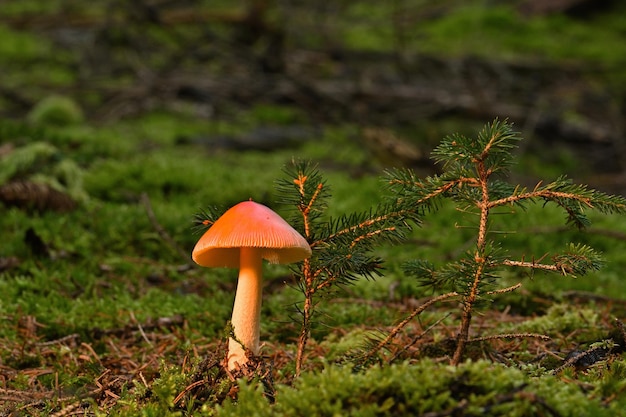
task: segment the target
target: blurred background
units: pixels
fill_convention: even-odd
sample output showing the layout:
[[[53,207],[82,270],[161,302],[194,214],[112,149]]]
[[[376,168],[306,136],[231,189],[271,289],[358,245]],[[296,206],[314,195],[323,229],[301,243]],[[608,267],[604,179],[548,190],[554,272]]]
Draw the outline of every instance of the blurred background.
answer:
[[[389,0],[272,0],[93,0],[4,0],[0,5],[0,118],[40,125],[73,125],[108,126],[158,111],[210,123],[214,127],[205,133],[173,133],[178,144],[201,143],[212,149],[272,151],[276,149],[295,148],[320,136],[327,126],[351,125],[350,140],[367,150],[368,160],[360,169],[379,172],[384,167],[404,165],[429,173],[436,172],[427,155],[443,136],[456,131],[470,135],[496,117],[510,119],[527,140],[522,143],[521,160],[515,174],[522,183],[564,173],[607,192],[626,194],[626,149],[624,127],[626,99],[626,3],[615,0]],[[253,114],[254,122],[242,127],[241,114]]]

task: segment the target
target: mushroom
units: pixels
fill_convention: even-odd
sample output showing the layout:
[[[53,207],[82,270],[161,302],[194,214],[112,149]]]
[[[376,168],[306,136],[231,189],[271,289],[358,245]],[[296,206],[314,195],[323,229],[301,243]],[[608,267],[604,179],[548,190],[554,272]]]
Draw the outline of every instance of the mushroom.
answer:
[[[244,351],[248,349],[256,356],[259,351],[259,329],[262,295],[262,259],[266,259],[271,263],[287,264],[303,260],[311,256],[311,248],[305,239],[282,218],[269,208],[250,200],[237,204],[225,212],[204,234],[195,245],[191,257],[200,266],[240,268],[231,321],[235,338],[230,338],[227,358],[229,371],[242,366],[249,361]]]

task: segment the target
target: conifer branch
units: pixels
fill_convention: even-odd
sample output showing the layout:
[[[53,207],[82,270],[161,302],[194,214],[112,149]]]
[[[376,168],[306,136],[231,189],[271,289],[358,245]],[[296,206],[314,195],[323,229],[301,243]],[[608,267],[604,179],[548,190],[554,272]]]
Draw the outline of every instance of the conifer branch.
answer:
[[[399,357],[401,353],[405,351],[423,337],[447,318],[450,314],[450,313],[443,316],[438,319],[425,329],[421,332],[414,336],[408,345],[404,346],[402,350],[400,350],[394,354],[391,358],[387,360],[387,363],[391,363]]]
[[[201,233],[205,231],[212,226],[215,221],[222,215],[225,210],[218,208],[214,206],[210,206],[200,210],[198,213],[194,214],[192,221],[192,229],[194,233]]]
[[[534,262],[508,260],[507,260],[503,261],[503,265],[508,266],[527,268],[533,269],[537,269],[549,271],[560,271],[556,265],[546,264],[542,264]]]
[[[398,210],[374,217],[368,217],[364,220],[360,222],[338,230],[319,239],[310,243],[311,247],[315,247],[349,234],[369,229],[369,228],[384,227],[383,225],[391,221],[399,221],[409,227],[403,219],[409,217],[414,218],[414,210]],[[363,235],[357,235],[352,241],[363,241],[368,237],[367,233]],[[375,234],[370,234],[371,237],[382,234],[384,229],[377,229]],[[398,230],[394,227],[387,227],[384,231],[391,232]]]
[[[532,190],[507,183],[504,179],[513,160],[513,151],[521,139],[506,121],[495,120],[481,130],[474,139],[457,134],[445,137],[432,154],[436,162],[442,165],[444,171],[437,176],[418,179],[411,170],[396,170],[388,172],[388,183],[396,205],[403,210],[412,210],[420,214],[432,209],[437,209],[443,197],[452,200],[457,209],[477,214],[477,224],[466,226],[477,230],[475,247],[460,258],[438,268],[428,261],[414,260],[404,264],[405,273],[416,277],[421,283],[436,291],[455,291],[462,298],[461,317],[457,333],[456,348],[450,363],[459,365],[469,338],[472,315],[479,301],[487,296],[491,297],[517,290],[522,284],[493,289],[498,277],[497,271],[504,267],[518,267],[557,273],[564,275],[581,275],[601,267],[602,263],[600,255],[585,245],[570,244],[563,252],[553,255],[549,262],[543,262],[544,257],[530,261],[509,259],[502,253],[490,224],[491,211],[499,207],[510,205],[524,206],[528,203],[553,203],[563,209],[567,216],[566,223],[582,229],[590,223],[584,212],[588,210],[596,210],[603,213],[626,213],[626,199],[591,190],[562,176],[549,183],[538,182]]]
[[[392,232],[396,230],[396,226],[392,226],[384,228],[365,233],[364,235],[358,236],[353,240],[349,247],[350,247],[351,250],[353,248],[362,241],[366,239],[370,239],[375,237],[378,235],[389,232]]]
[[[522,284],[520,283],[515,284],[515,285],[501,289],[486,292],[487,295],[497,295],[514,291],[520,288],[521,288]]]
[[[586,206],[592,208],[591,200],[590,198],[570,193],[553,191],[551,190],[539,190],[530,192],[513,195],[502,199],[489,202],[489,207],[491,208],[516,202],[527,199],[543,198],[548,200],[569,199],[577,201]]]
[[[395,176],[388,180],[388,184],[394,189],[396,194],[403,196],[409,195],[415,199],[411,199],[412,208],[404,211],[408,212],[412,212],[421,205],[430,204],[432,200],[443,195],[456,187],[467,185],[471,187],[479,187],[480,183],[474,178],[466,177],[443,180],[441,177],[429,177],[421,181],[414,178],[414,174],[410,172],[398,170],[388,172],[388,175]],[[398,175],[408,176],[408,179],[398,179],[394,177]],[[401,187],[398,191],[397,187]]]
[[[299,281],[298,287],[304,296],[302,308],[297,308],[301,315],[301,324],[296,357],[296,375],[300,374],[304,360],[306,346],[310,336],[317,305],[333,287],[349,284],[362,277],[370,279],[380,275],[382,260],[371,256],[370,252],[379,241],[395,242],[401,240],[410,228],[409,221],[419,223],[419,216],[413,211],[391,205],[382,205],[366,212],[340,216],[336,219],[323,220],[329,191],[321,175],[316,168],[307,163],[293,161],[292,166],[284,170],[287,177],[277,182],[277,189],[282,203],[295,212],[293,224],[305,237],[313,250],[312,256],[300,264],[299,269],[293,270]]]
[[[359,361],[366,362],[380,350],[390,343],[401,330],[418,315],[434,304],[452,297],[460,296],[457,292],[452,292],[444,294],[432,298],[413,310],[407,317],[400,322],[390,331],[386,337],[379,341],[376,345],[372,347],[360,356]]]

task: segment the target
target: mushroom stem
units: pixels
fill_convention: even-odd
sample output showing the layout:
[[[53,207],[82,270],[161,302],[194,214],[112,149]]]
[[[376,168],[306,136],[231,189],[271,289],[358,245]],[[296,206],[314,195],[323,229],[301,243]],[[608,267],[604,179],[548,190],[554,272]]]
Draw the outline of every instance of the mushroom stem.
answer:
[[[259,351],[260,329],[260,319],[262,296],[262,258],[259,248],[243,247],[240,250],[240,269],[231,322],[236,340],[229,338],[228,359],[228,369],[232,370],[247,363],[248,359],[245,353],[246,348],[256,355]]]

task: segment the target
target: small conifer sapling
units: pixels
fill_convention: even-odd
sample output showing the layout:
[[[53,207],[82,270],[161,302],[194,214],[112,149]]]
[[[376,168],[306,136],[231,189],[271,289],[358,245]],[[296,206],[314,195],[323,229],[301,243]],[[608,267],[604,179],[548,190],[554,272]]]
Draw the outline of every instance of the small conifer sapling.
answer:
[[[531,189],[506,182],[509,168],[514,161],[513,152],[521,138],[508,122],[496,120],[483,128],[474,139],[456,134],[445,138],[432,154],[442,169],[441,174],[419,180],[411,170],[399,169],[389,172],[388,180],[396,210],[404,212],[412,210],[419,212],[436,211],[444,199],[450,199],[458,210],[475,214],[476,224],[468,225],[477,231],[475,241],[471,248],[458,259],[440,267],[427,260],[412,260],[403,267],[406,273],[417,278],[421,284],[432,289],[437,295],[414,311],[407,319],[413,318],[435,302],[458,296],[461,302],[460,321],[456,338],[456,347],[451,359],[452,364],[458,365],[462,359],[465,348],[470,338],[472,316],[482,301],[519,288],[521,283],[510,286],[499,285],[502,270],[509,268],[523,268],[547,271],[569,276],[583,275],[589,271],[599,269],[602,262],[599,254],[586,245],[572,243],[549,259],[536,260],[530,255],[520,259],[511,259],[492,227],[491,216],[495,213],[511,214],[510,208],[525,208],[529,203],[554,204],[564,210],[567,224],[582,229],[589,225],[589,220],[585,214],[586,210],[596,210],[605,213],[625,213],[626,202],[624,198],[588,189],[585,185],[578,185],[563,176],[549,183],[540,182]],[[370,356],[392,339],[387,337],[371,348],[364,356]],[[499,335],[501,336],[542,337],[541,334]],[[405,320],[393,329],[391,336],[409,321]]]
[[[342,215],[335,219],[326,216],[327,204],[330,197],[330,191],[317,168],[306,162],[294,162],[292,166],[285,169],[286,177],[277,183],[277,189],[281,197],[280,202],[291,208],[293,215],[288,221],[308,240],[313,255],[294,268],[294,273],[298,280],[298,287],[303,295],[303,303],[295,305],[301,316],[301,327],[298,343],[296,363],[296,376],[300,373],[304,360],[305,350],[310,334],[317,307],[325,299],[333,294],[333,290],[352,283],[361,278],[372,279],[380,275],[383,260],[373,254],[374,248],[383,242],[396,242],[402,239],[410,229],[410,222],[419,223],[419,216],[416,210],[405,210],[394,205],[382,205],[364,212]]]

